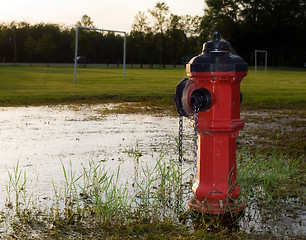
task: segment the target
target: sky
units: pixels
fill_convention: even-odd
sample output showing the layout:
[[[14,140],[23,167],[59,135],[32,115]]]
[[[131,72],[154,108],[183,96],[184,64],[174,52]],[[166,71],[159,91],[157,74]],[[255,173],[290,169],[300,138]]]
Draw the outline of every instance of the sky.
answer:
[[[157,2],[165,2],[169,7],[171,13],[179,15],[184,15],[188,14],[193,16],[198,15],[202,16],[204,12],[204,0],[127,0],[0,0],[0,23],[9,23],[13,21],[19,22],[24,21],[33,24],[44,22],[64,25],[71,27],[75,25],[77,21],[81,20],[81,17],[86,14],[90,17],[96,27],[100,28],[130,32],[134,19],[134,17],[138,11],[146,11],[149,9],[153,9]]]

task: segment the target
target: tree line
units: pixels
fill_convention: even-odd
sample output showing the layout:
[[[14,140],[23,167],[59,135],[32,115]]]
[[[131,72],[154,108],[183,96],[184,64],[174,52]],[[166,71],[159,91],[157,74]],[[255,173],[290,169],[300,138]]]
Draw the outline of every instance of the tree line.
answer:
[[[131,30],[127,35],[127,64],[159,64],[163,66],[167,64],[185,64],[192,57],[201,53],[203,43],[210,40],[214,31],[219,31],[224,39],[230,42],[234,53],[239,55],[246,60],[248,64],[254,65],[254,50],[268,50],[268,65],[297,66],[304,66],[306,59],[306,0],[299,0],[206,0],[206,8],[203,12],[203,16],[177,15],[172,13],[165,2],[157,2],[155,6],[147,11],[140,11],[136,14]],[[72,63],[74,58],[75,36],[76,28],[47,23],[43,23],[32,25],[26,22],[13,22],[9,24],[0,23],[0,59],[1,63],[12,62],[45,62]],[[123,37],[113,33],[80,29],[79,38],[79,55],[85,56],[93,63],[117,64],[122,62]],[[87,27],[95,27],[90,17],[86,15],[76,24]]]

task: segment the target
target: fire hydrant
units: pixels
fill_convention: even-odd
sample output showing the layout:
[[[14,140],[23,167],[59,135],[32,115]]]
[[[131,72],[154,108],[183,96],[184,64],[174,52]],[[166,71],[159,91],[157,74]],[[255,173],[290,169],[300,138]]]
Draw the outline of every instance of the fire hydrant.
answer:
[[[236,138],[238,135],[238,131],[244,127],[244,123],[240,118],[240,105],[242,98],[240,91],[240,84],[244,76],[246,76],[248,67],[245,61],[240,57],[230,53],[231,46],[229,42],[221,40],[219,33],[216,31],[212,41],[208,41],[203,46],[203,50],[202,54],[191,59],[186,67],[187,75],[190,79],[185,78],[177,85],[175,97],[176,106],[180,116],[191,117],[191,124],[197,131],[197,150],[195,154],[197,158],[197,177],[192,189],[195,197],[190,200],[188,204],[189,208],[206,214],[215,214],[238,213],[242,211],[244,207],[244,203],[238,200],[240,189],[236,182]]]

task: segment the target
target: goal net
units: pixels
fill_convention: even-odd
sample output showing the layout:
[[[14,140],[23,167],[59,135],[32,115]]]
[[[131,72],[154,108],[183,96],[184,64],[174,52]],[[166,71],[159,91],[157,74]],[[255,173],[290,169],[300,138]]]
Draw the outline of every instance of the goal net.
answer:
[[[264,64],[264,68],[266,72],[267,70],[267,51],[263,50],[255,50],[255,73],[257,70],[258,66],[263,66]]]
[[[91,30],[100,31],[104,31],[109,32],[122,34],[124,35],[123,52],[123,79],[125,79],[126,61],[126,32],[122,31],[112,30],[103,29],[86,27],[80,26],[76,26],[76,34],[75,45],[75,49],[74,68],[74,83],[76,83],[77,72],[78,56],[78,47],[79,29],[81,28]]]

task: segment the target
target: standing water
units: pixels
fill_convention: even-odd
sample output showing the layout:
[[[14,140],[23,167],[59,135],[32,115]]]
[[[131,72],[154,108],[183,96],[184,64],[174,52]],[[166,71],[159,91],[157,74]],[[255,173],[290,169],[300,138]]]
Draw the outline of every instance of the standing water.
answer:
[[[78,174],[89,161],[103,162],[111,173],[115,173],[120,165],[120,178],[126,180],[133,177],[134,164],[127,152],[136,148],[142,156],[140,160],[143,164],[154,165],[162,149],[166,149],[168,157],[177,158],[176,138],[178,134],[178,121],[176,117],[135,114],[113,114],[103,115],[100,111],[110,106],[102,105],[84,105],[76,107],[67,105],[63,106],[17,107],[0,108],[0,129],[1,133],[0,144],[0,189],[2,197],[6,196],[6,186],[9,182],[7,171],[11,171],[19,161],[19,169],[26,172],[29,192],[37,194],[33,198],[49,198],[53,196],[52,179],[56,182],[64,180],[62,165],[69,166],[70,162]],[[6,199],[0,199],[1,208],[4,204]],[[185,129],[191,133],[191,128]]]
[[[178,117],[135,114],[103,114],[104,110],[114,107],[114,105],[80,105],[76,106],[66,105],[61,106],[19,107],[4,107],[0,109],[0,129],[1,133],[0,142],[0,208],[5,206],[7,195],[6,187],[9,182],[8,172],[12,173],[18,162],[19,170],[26,173],[27,185],[27,194],[31,195],[31,199],[44,203],[54,197],[54,192],[52,181],[64,184],[65,180],[62,165],[67,167],[71,165],[78,175],[83,169],[91,161],[105,165],[110,174],[116,173],[120,167],[120,180],[129,181],[133,179],[137,173],[137,166],[154,166],[161,153],[166,153],[163,158],[178,160],[177,144],[176,140],[178,136]],[[246,215],[249,219],[244,218],[240,222],[240,226],[247,231],[267,232],[271,231],[277,234],[279,228],[289,228],[290,232],[299,233],[306,233],[303,229],[305,216],[300,210],[296,218],[292,219],[285,216],[275,222],[266,222],[261,215],[261,209],[257,207],[257,199],[246,207]],[[184,119],[184,140],[185,160],[183,166],[184,170],[190,169],[187,173],[188,177],[193,174],[192,145],[193,130],[188,126],[188,120]],[[129,152],[137,152],[139,158],[137,163],[129,156]],[[246,131],[250,130],[251,124],[246,124]],[[185,200],[187,205],[189,197]]]

